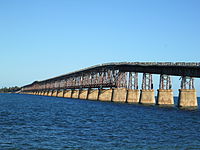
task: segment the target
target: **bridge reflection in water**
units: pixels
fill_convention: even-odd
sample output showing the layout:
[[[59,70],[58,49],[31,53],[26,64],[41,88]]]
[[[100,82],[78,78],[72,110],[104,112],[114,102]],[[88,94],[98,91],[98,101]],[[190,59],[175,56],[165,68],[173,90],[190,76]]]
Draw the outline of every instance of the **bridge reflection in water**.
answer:
[[[22,87],[21,93],[25,94],[29,94],[61,97],[82,99],[95,100],[106,101],[121,102],[136,103],[147,104],[170,105],[174,105],[173,93],[172,86],[171,76],[181,76],[181,80],[179,92],[179,96],[178,107],[198,107],[196,91],[194,85],[194,78],[200,78],[200,63],[190,63],[176,62],[178,63],[166,62],[122,62],[120,63],[110,63],[98,65],[83,69],[56,77],[41,81],[36,81],[31,84]],[[157,94],[157,100],[155,100],[153,85],[153,81],[152,74],[160,74],[160,79],[159,88]],[[143,74],[141,90],[139,90],[138,81],[138,72]]]

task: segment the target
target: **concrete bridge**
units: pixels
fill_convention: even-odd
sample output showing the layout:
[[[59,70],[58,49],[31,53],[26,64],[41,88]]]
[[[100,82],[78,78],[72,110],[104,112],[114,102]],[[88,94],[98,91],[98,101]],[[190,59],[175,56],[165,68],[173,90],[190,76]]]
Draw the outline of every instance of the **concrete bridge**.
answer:
[[[180,84],[178,107],[198,107],[197,100],[196,91],[194,85],[194,78],[200,78],[200,63],[168,62],[122,62],[120,63],[108,63],[94,66],[59,76],[45,80],[41,81],[36,81],[31,84],[22,87],[22,94],[29,94],[49,96],[53,96],[71,98],[81,99],[96,100],[104,101],[121,102],[136,103],[147,104],[170,105],[174,105],[173,93],[172,86],[171,76],[180,76],[182,80]],[[157,101],[155,98],[153,86],[153,74],[160,74],[160,79],[159,88],[157,91]],[[141,90],[139,90],[138,81],[138,76],[139,72],[143,74]]]

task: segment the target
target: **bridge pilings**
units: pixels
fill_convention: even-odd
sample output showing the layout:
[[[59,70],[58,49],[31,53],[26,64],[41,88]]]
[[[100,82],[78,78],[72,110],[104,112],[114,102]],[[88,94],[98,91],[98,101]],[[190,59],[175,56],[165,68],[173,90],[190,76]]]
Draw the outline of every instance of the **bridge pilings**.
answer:
[[[103,101],[112,101],[112,95],[113,89],[100,89],[99,92],[99,96],[98,100]]]
[[[79,92],[79,99],[87,99],[88,91],[88,89],[81,89]]]
[[[157,91],[157,97],[156,101],[154,93],[152,74],[150,73],[143,73],[142,87],[140,91],[138,88],[138,73],[128,73],[123,72],[119,74],[119,75],[114,85],[109,83],[112,79],[104,80],[105,76],[110,76],[109,72],[103,76],[100,76],[103,87],[97,84],[92,88],[88,88],[88,86],[86,83],[86,87],[82,88],[82,86],[78,87],[73,87],[72,90],[70,86],[68,89],[61,88],[58,86],[54,88],[52,87],[46,88],[42,88],[30,90],[22,91],[23,94],[41,95],[48,96],[63,97],[68,98],[81,99],[94,100],[114,102],[129,103],[137,103],[155,105],[153,104],[162,105],[166,105],[170,106],[174,105],[174,100],[172,87],[171,78],[169,75],[165,75],[161,74],[160,79],[159,89]],[[198,105],[197,100],[197,96],[196,91],[194,87],[194,77],[188,77],[182,76],[181,87],[179,90],[178,107],[197,107]],[[95,78],[90,76],[90,81],[86,81],[89,83]],[[97,81],[98,78],[94,80]],[[80,81],[81,83],[81,78]]]
[[[50,90],[47,92],[47,96],[53,96],[53,90]]]
[[[47,90],[43,92],[44,97],[45,96],[48,96],[48,92],[50,91]],[[42,91],[41,94],[42,96]]]
[[[113,96],[112,101],[115,102],[126,102],[127,94],[127,89],[125,88],[115,88],[113,91]]]
[[[99,89],[98,91],[98,89],[88,89],[88,93],[87,98],[89,100],[98,100]]]
[[[152,104],[154,105],[155,103],[155,99],[153,87],[153,83],[152,74],[148,73],[143,73],[142,88],[140,96],[140,101],[138,101],[142,104],[149,104],[153,105]]]
[[[155,104],[155,100],[154,91],[153,89],[143,89],[142,91],[141,89],[140,100],[139,102],[142,104],[146,104],[153,105]]]
[[[178,106],[181,107],[196,107],[198,106],[197,99],[196,90],[194,89],[179,89],[179,95]]]
[[[198,105],[196,91],[194,87],[194,78],[190,77],[187,77],[183,76],[182,78],[181,85],[181,89],[179,89],[179,93],[178,106],[181,107],[197,107]]]
[[[173,90],[171,89],[172,87],[171,77],[169,75],[165,75],[161,74],[160,76],[160,80],[159,89],[156,91],[158,92],[157,95],[157,102],[155,102],[159,105],[166,105],[171,106],[169,105],[174,105],[174,103]]]
[[[179,89],[179,93],[178,106],[181,107],[197,107],[198,105],[197,100],[197,96],[196,91],[194,87],[194,78],[190,77],[183,76],[182,78],[181,85],[181,89]]]
[[[171,89],[158,89],[157,92],[158,90],[157,99],[157,104],[160,105],[174,105],[173,90]]]
[[[65,89],[64,96],[66,98],[71,98],[72,96],[72,90],[67,89],[66,91]]]
[[[127,89],[127,102],[130,103],[139,103],[140,95],[140,90],[134,89]]]
[[[72,98],[77,99],[79,98],[79,90],[75,89],[77,90],[72,90]]]
[[[154,89],[144,89],[140,90],[136,89],[120,88],[113,88],[111,89],[72,89],[52,90],[48,90],[29,92],[22,92],[25,94],[41,95],[48,96],[62,97],[78,99],[98,100],[101,101],[117,102],[126,103],[124,102],[130,103],[134,103],[149,104],[154,105],[155,103]],[[193,88],[189,89],[179,89],[179,93],[178,104],[179,107],[197,107],[198,105],[197,100],[197,96],[196,91],[193,86]],[[174,105],[173,90],[171,89],[158,89],[157,99],[156,104],[161,105]]]
[[[52,96],[57,97],[58,90],[57,92],[57,90],[53,90],[52,93],[51,97]]]
[[[64,91],[62,90],[58,90],[57,97],[64,97]]]
[[[38,91],[34,94],[37,95],[42,95],[40,94],[44,91]]]

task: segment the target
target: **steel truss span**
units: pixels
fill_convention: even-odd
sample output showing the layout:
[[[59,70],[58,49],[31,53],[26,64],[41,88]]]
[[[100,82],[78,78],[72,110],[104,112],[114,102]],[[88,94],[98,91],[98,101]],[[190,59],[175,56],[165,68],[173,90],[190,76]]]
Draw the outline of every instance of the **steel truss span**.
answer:
[[[34,91],[43,90],[66,89],[72,89],[95,88],[99,88],[97,89],[106,88],[121,88],[134,89],[138,89],[138,73],[143,73],[143,82],[142,89],[153,89],[152,74],[160,74],[161,76],[160,84],[160,88],[171,89],[171,84],[170,75],[178,76],[182,77],[181,87],[186,88],[186,85],[189,81],[189,88],[192,89],[194,88],[193,83],[193,78],[195,77],[200,78],[200,63],[195,63],[197,62],[192,63],[178,62],[175,63],[171,62],[121,62],[119,63],[109,63],[97,65],[66,74],[52,78],[41,81],[36,81],[31,84],[27,85],[22,88],[22,91]]]

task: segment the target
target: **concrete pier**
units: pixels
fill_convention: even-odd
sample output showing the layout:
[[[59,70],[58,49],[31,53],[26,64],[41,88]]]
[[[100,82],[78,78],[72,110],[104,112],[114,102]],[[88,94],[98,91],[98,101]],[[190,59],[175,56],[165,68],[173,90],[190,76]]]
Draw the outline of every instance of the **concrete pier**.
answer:
[[[126,102],[127,94],[127,89],[125,88],[115,88],[113,91],[113,97],[112,101],[115,102]]]
[[[45,96],[45,92],[47,91],[42,91],[44,92],[38,92],[38,95],[42,95]]]
[[[152,89],[148,90],[141,90],[140,101],[141,104],[149,104],[154,105],[155,103],[155,101],[154,90]]]
[[[198,106],[197,99],[196,90],[194,89],[179,89],[179,95],[178,106],[181,107],[196,107]]]
[[[79,90],[72,90],[72,98],[77,99],[79,98]]]
[[[46,96],[48,96],[48,91],[44,91],[43,95]]]
[[[53,90],[55,91],[52,91],[52,96],[57,97],[57,90]]]
[[[112,91],[114,90],[110,89],[100,89],[99,92],[99,100],[102,101],[111,101],[112,95]]]
[[[64,93],[64,97],[69,98],[73,97],[72,96],[72,90],[66,90]]]
[[[173,90],[171,89],[158,89],[157,92],[158,90],[157,99],[157,104],[160,105],[174,105]]]
[[[128,89],[127,92],[127,102],[130,103],[139,103],[140,95],[140,90],[138,90]]]
[[[97,89],[89,89],[88,92],[88,100],[98,100],[98,98],[99,90]]]
[[[83,89],[79,91],[79,98],[82,99],[87,99],[88,91],[87,89]]]
[[[51,91],[48,91],[48,95],[46,96],[52,96],[53,92],[54,91],[49,90]]]
[[[63,90],[59,90],[57,94],[57,97],[63,97],[64,95],[63,96],[64,92]]]

